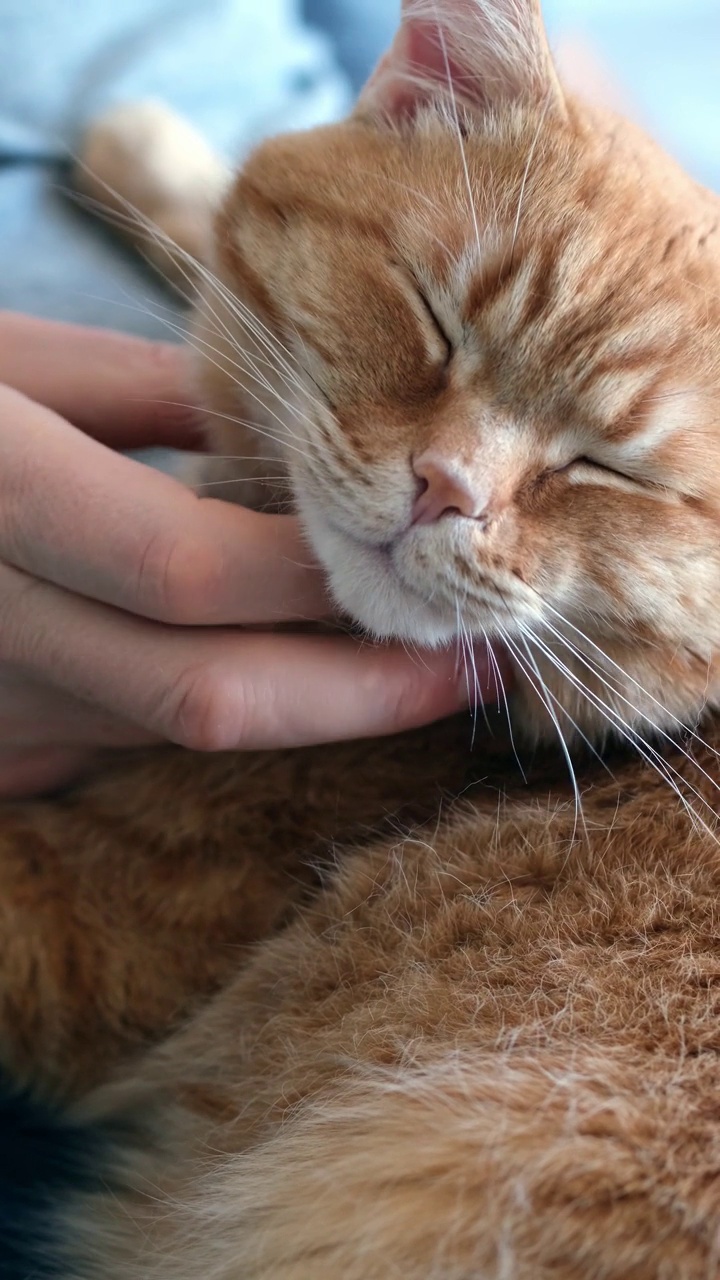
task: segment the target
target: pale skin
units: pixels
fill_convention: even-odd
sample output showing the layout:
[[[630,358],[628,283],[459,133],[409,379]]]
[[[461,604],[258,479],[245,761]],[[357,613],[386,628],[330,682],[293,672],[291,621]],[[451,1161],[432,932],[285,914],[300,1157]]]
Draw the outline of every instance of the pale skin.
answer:
[[[242,629],[329,616],[323,578],[293,517],[262,515],[213,499],[201,499],[178,482],[118,452],[147,445],[201,446],[199,422],[193,412],[176,406],[192,401],[185,354],[181,348],[4,313],[0,320],[0,798],[30,795],[63,785],[86,770],[101,749],[170,741],[198,750],[283,747],[396,732],[451,714],[468,703],[467,681],[454,653],[407,654],[402,647],[361,645],[346,635],[315,636]],[[498,693],[483,650],[476,655],[479,696],[489,699]]]

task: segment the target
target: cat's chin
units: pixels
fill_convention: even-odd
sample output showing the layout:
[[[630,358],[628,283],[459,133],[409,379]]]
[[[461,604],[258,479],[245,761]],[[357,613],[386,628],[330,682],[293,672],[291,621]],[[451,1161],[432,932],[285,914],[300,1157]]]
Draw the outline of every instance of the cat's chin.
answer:
[[[437,648],[451,643],[458,634],[458,616],[442,601],[435,604],[416,592],[400,579],[391,561],[389,553],[383,547],[364,544],[332,526],[312,512],[304,511],[304,523],[315,553],[328,572],[333,598],[342,612],[348,615],[375,639],[405,641],[428,648]]]
[[[330,568],[330,580],[332,593],[340,609],[354,619],[366,631],[377,640],[399,640],[429,648],[441,647],[454,641],[458,631],[457,618],[446,609],[432,605],[400,581],[386,554],[381,549],[363,548],[359,554],[353,555],[350,566]]]

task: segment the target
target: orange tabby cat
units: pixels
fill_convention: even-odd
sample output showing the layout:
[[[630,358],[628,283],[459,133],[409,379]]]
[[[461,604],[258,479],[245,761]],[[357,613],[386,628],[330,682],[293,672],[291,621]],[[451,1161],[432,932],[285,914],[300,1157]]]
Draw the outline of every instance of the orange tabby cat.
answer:
[[[243,499],[261,500],[270,454],[275,485],[291,494],[341,607],[371,633],[426,644],[490,637],[506,642],[518,670],[512,725],[531,741],[560,736],[565,751],[613,737],[635,752],[586,767],[575,790],[551,779],[478,786],[445,815],[433,793],[466,789],[465,726],[448,724],[400,742],[208,761],[177,752],[141,761],[54,807],[18,806],[3,817],[4,1062],[22,1079],[117,1127],[117,1154],[98,1175],[109,1189],[63,1207],[56,1245],[72,1280],[703,1280],[720,1271],[720,1082],[717,787],[720,620],[720,271],[718,205],[632,126],[583,105],[560,88],[533,0],[407,0],[398,37],[347,123],[265,143],[246,164],[220,207],[194,335],[216,452],[245,456]],[[411,806],[391,838],[374,838],[368,827],[401,803]],[[354,852],[322,852],[339,835],[357,842]]]

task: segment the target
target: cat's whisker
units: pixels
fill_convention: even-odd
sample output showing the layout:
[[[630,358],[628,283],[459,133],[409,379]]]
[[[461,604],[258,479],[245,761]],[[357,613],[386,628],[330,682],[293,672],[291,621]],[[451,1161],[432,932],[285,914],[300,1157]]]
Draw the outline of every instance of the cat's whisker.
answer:
[[[200,453],[194,452],[193,456],[204,458],[208,460],[217,461],[246,462],[261,461],[273,463],[278,461],[277,457],[272,455],[261,455],[257,454],[249,455],[205,453]],[[254,429],[254,424],[250,423],[244,423],[242,424]],[[240,421],[242,420],[229,418],[230,421]],[[221,417],[226,417],[227,415],[221,414],[217,415]]]
[[[467,654],[467,661],[472,672],[473,680],[473,729],[470,749],[474,748],[477,728],[477,718],[478,706],[480,707],[488,734],[492,734],[485,701],[482,692],[472,640],[469,630],[463,622],[459,599],[456,596],[456,612],[459,634],[462,638],[463,647]],[[498,681],[496,671],[496,689]]]
[[[81,296],[103,303],[107,306],[111,306],[148,316],[166,326],[170,322],[176,325],[180,330],[181,321],[175,308],[167,307],[155,300],[143,299],[144,306],[138,301],[130,301],[132,295],[126,294],[128,300],[123,302],[116,298],[110,298],[87,292]],[[223,335],[214,326],[201,325],[202,330],[216,337]],[[195,332],[198,326],[194,324],[192,328],[188,327],[182,327],[182,334],[188,338]],[[168,315],[158,314],[166,311]]]
[[[589,838],[585,820],[581,794],[572,758],[555,709],[553,704],[555,700],[550,693],[525,638],[521,636],[521,642],[528,661],[537,679],[542,697],[555,728],[563,755],[567,765],[575,798],[575,819],[570,843],[573,844],[576,838],[578,822],[582,825],[585,840],[589,845]]]
[[[92,208],[107,221],[125,230],[129,228],[141,232],[150,240],[171,255],[176,267],[195,294],[197,290],[195,276],[199,275],[225,305],[227,309],[241,321],[256,341],[260,340],[275,360],[275,370],[282,379],[284,365],[286,373],[293,375],[292,367],[279,355],[278,347],[282,346],[261,321],[245,308],[243,314],[240,302],[205,265],[188,253],[161,229],[107,183],[101,182],[106,190],[128,210],[126,214],[110,210],[99,200],[71,193],[78,203]],[[236,353],[250,359],[249,353],[238,347],[231,331],[206,299],[206,308],[221,327],[217,331],[217,336],[228,338]],[[179,288],[176,281],[168,282],[191,307],[193,300]],[[150,265],[157,270],[159,265],[153,261]],[[293,407],[292,411],[297,417],[299,411]],[[252,315],[252,327],[247,320]]]
[[[483,697],[478,674],[475,652],[469,630],[466,628],[473,670],[476,692],[488,735],[492,737],[492,731],[486,707],[485,698]],[[483,630],[483,637],[487,647],[487,636]],[[497,672],[495,681],[497,690]]]
[[[642,736],[637,729],[627,723],[619,712],[593,691],[550,649],[535,635],[533,639],[536,646],[564,678],[568,680],[607,721],[611,728],[620,733],[659,774],[668,784],[681,801],[692,820],[701,824],[703,829],[716,843],[720,843],[716,834],[696,811],[681,791],[676,778],[717,818],[716,811],[703,795]]]
[[[579,739],[583,741],[589,751],[608,774],[614,777],[606,762],[591,740],[581,728],[568,709],[548,687],[548,692],[555,704],[572,726]],[[529,644],[533,644],[544,654],[544,649],[533,631],[527,627],[520,625],[520,631]]]
[[[324,396],[321,388],[314,379],[295,352],[293,356],[297,370],[297,385],[314,405],[319,412],[327,415],[335,427],[335,419],[330,410],[327,400]],[[294,335],[294,340],[301,349],[307,358],[308,349],[307,344],[294,321],[289,321]],[[312,394],[306,386],[309,380],[324,399],[318,399],[316,395]]]
[[[214,351],[225,361],[225,354],[198,336],[190,337],[185,333],[186,340],[197,352],[225,374],[248,396],[260,405],[262,409],[278,422],[283,431],[288,432],[293,440],[298,440],[302,438],[297,433],[290,431],[285,421],[273,410],[245,383],[228,372],[227,364],[213,358],[208,352]],[[260,428],[255,425],[254,429],[279,443],[284,447],[291,448],[302,455],[303,451],[289,441],[274,436],[265,431],[260,432]],[[166,320],[167,328],[179,335],[183,335],[183,329]],[[308,444],[309,440],[303,439],[303,443]],[[284,401],[278,396],[282,404],[286,405]],[[292,413],[292,406],[287,406]],[[238,364],[237,369],[243,372]]]
[[[521,181],[518,203],[513,229],[510,253],[510,259],[512,263],[517,242],[527,184],[537,145],[543,130],[550,105],[548,101],[541,116],[531,145]]]
[[[235,345],[233,349],[240,358],[245,361],[245,366],[228,358],[225,352],[195,334],[196,341],[202,342],[205,348],[214,352],[229,364],[232,368],[236,369],[245,376],[249,376],[256,384],[266,391],[296,418],[311,422],[311,420],[295,406],[281,396],[276,387],[258,370],[253,358],[247,351]],[[238,382],[248,394],[252,394],[246,384]],[[252,397],[267,409],[263,402],[256,394]],[[292,433],[294,438],[300,438],[296,433]]]
[[[207,282],[218,294],[231,313],[246,326],[257,342],[271,352],[289,375],[294,375],[295,356],[293,352],[283,343],[278,338],[252,309],[217,278],[206,266],[202,268],[207,274]]]
[[[233,351],[245,361],[244,365],[228,358],[224,352],[207,339],[200,336],[197,327],[189,329],[180,326],[178,322],[172,322],[166,319],[165,324],[170,328],[174,323],[176,334],[184,336],[186,341],[192,342],[193,338],[203,343],[207,350],[212,350],[228,363],[232,367],[238,370],[246,376],[250,376],[252,380],[277,399],[293,413],[293,408],[284,401],[270,381],[257,367],[257,357],[251,355],[243,349],[233,345]]]
[[[678,741],[647,717],[643,716],[652,729],[680,752],[694,769],[704,777],[716,791],[720,792],[720,786]],[[583,663],[591,673],[597,677],[610,694],[618,698],[638,714],[642,715],[639,709],[632,703],[615,687],[611,685],[603,678],[602,674],[584,661],[583,655],[559,636],[559,640],[569,652]],[[694,791],[715,815],[716,811],[710,803],[702,797],[700,792]],[[554,659],[558,657],[548,648],[548,655]],[[678,776],[683,777],[678,771],[674,770]],[[615,711],[616,715],[620,716],[620,712]],[[688,781],[688,786],[695,790]],[[672,767],[666,762],[668,768]],[[539,644],[539,638],[535,638]],[[580,682],[583,686],[585,682]]]
[[[86,197],[77,197],[80,203],[95,207],[95,211],[107,221],[125,230],[131,229],[136,232],[142,232],[145,237],[172,256],[176,270],[180,272],[192,291],[192,295],[184,293],[176,280],[170,281],[165,273],[161,273],[174,290],[181,296],[189,307],[194,306],[197,292],[196,276],[200,276],[228,306],[224,288],[209,269],[185,250],[157,225],[144,215],[107,184],[103,183],[110,194],[127,208],[127,214],[111,211],[101,201]],[[234,350],[238,350],[231,331],[206,299],[206,320],[208,311],[218,324],[214,331],[217,337],[229,339]],[[158,264],[146,255],[142,255],[154,270],[158,270]]]
[[[627,723],[617,711],[586,686],[574,672],[551,650],[544,646],[537,635],[533,634],[532,641],[543,655],[574,688],[605,718],[612,729],[618,732],[632,745],[640,750],[640,754],[651,764],[652,762],[638,744],[657,755],[653,748]],[[670,781],[663,772],[664,780]]]
[[[159,405],[184,409],[197,414],[200,418],[207,416],[220,419],[246,428],[251,431],[263,432],[262,425],[221,411],[209,409],[204,406],[191,404],[181,401],[156,398],[149,399],[143,398],[141,402],[135,398],[131,398],[130,403],[134,402]],[[272,455],[250,454],[246,455],[230,454],[222,454],[192,449],[192,453],[195,458],[205,458],[209,460],[224,461],[247,462],[261,461],[272,463],[281,463],[282,459],[278,454]],[[280,446],[283,442],[278,438],[275,442]]]
[[[504,706],[512,752],[524,783],[527,784],[527,777],[520,759],[515,743],[509,704],[498,662],[486,631],[484,637],[488,655],[488,659],[493,671],[496,694],[496,700],[499,704],[501,700]]]
[[[123,304],[114,300],[98,299],[102,301],[107,301],[112,305],[124,306],[151,316],[163,323],[164,316],[157,313],[164,312],[176,323],[180,323],[177,308],[162,304],[156,299],[143,298],[144,307],[140,307],[137,302],[133,304],[131,301],[132,295],[126,292],[128,302]],[[196,312],[193,317],[192,326],[188,325],[187,333],[191,333],[199,330],[214,337],[223,338],[224,334],[221,328],[217,325],[209,323],[210,315],[204,315],[202,322]],[[185,299],[189,309],[194,305],[189,299]]]
[[[454,636],[455,646],[455,665],[456,673],[459,673],[462,659],[461,655],[462,651],[461,631],[459,615],[459,602],[456,602],[457,620]]]
[[[207,352],[212,350],[225,358],[223,353],[212,344],[197,336],[196,330],[183,326],[178,319],[172,320],[165,316],[158,315],[149,307],[141,307],[127,303],[117,303],[117,305],[153,316],[176,336],[181,337],[185,343],[193,348],[224,372],[245,392],[254,399],[282,425],[295,440],[302,438],[297,434],[289,430],[286,423],[243,383],[229,373],[218,361],[211,359]],[[216,414],[243,425],[249,425],[254,430],[267,436],[282,447],[293,447],[286,441],[271,434],[256,423],[248,424],[239,419],[231,419],[230,415]],[[265,379],[263,384],[279,399],[274,388]],[[233,362],[229,362],[242,372],[248,372]],[[203,343],[204,350],[199,347],[197,343]],[[203,409],[203,413],[208,414],[211,410]],[[293,407],[288,405],[289,411],[294,412]],[[310,440],[304,440],[304,443],[310,444]]]
[[[418,646],[414,641],[410,640],[408,643],[411,651],[417,659],[417,661],[426,671],[430,672],[431,669],[423,656]]]
[[[265,427],[257,422],[241,418],[221,411],[198,407],[197,411],[204,416],[215,418],[243,427],[268,439],[280,448],[290,447],[287,442],[276,436]],[[209,453],[201,456],[230,461],[250,461],[255,460],[273,462],[282,462],[280,455],[271,456],[257,455],[224,455]],[[187,406],[182,402],[167,400],[154,400],[148,403],[163,404],[172,407],[196,409],[196,406]]]
[[[577,735],[585,744],[588,749],[608,774],[613,777],[612,773],[602,756],[593,743],[580,727],[565,705],[548,689],[548,693],[552,696],[555,703],[573,727]],[[522,634],[529,643],[533,644],[542,652],[544,657],[548,657],[534,632],[526,627],[521,627]]]
[[[458,615],[462,631],[463,647],[466,657],[466,673],[468,685],[468,692],[472,714],[471,750],[474,749],[476,739],[478,702],[480,701],[484,707],[480,694],[479,682],[470,637],[462,621],[462,614],[458,609]],[[471,684],[469,676],[471,672],[473,678]]]
[[[579,628],[566,619],[561,613],[543,599],[543,606],[555,614],[561,624],[570,628],[598,654],[603,661],[615,669],[623,678],[631,683],[679,728],[690,735],[699,745],[713,754],[716,758],[720,759],[720,753],[676,716],[653,695],[634,677],[612,658],[594,641]],[[543,625],[565,644],[569,644],[567,638],[553,628],[545,618]],[[589,655],[583,655],[585,661],[589,661]]]
[[[252,310],[234,294],[203,264],[198,264],[198,268],[206,282],[229,312],[243,327],[245,333],[250,336],[256,347],[260,346],[273,357],[270,366],[290,390],[299,390],[319,407],[319,403],[299,377],[296,358],[293,352],[281,342]],[[249,355],[244,349],[238,347],[231,330],[221,321],[214,309],[210,307],[211,312],[222,325],[226,335],[237,354]],[[290,360],[285,359],[281,351],[286,353]],[[205,300],[207,306],[211,305]]]
[[[496,617],[495,622],[500,636],[504,643],[547,710],[555,728],[568,771],[575,798],[575,817],[571,845],[576,839],[578,822],[581,822],[586,840],[589,838],[584,819],[581,796],[572,759],[553,704],[552,698],[525,640],[521,637],[526,656],[525,660],[516,644]]]
[[[247,483],[247,478],[241,476],[198,482],[191,487],[196,491],[222,486],[238,485]],[[273,474],[265,476],[253,474],[249,479],[254,483],[271,483],[278,480],[278,476]]]
[[[469,673],[465,640],[465,634],[461,620],[459,600],[456,600],[457,632],[457,637],[459,648],[459,655],[462,659],[466,687],[469,701],[471,696]]]
[[[436,24],[445,68],[445,72],[451,104],[452,112],[461,158],[468,197],[470,211],[473,223],[476,244],[479,257],[482,252],[482,246],[479,226],[466,152],[464,144],[450,62],[443,25],[438,13],[437,4],[435,0]]]
[[[226,369],[200,349],[194,339],[194,331],[187,328],[177,321],[158,314],[149,306],[141,307],[135,304],[121,302],[113,300],[115,305],[151,316],[177,336],[182,337],[184,343],[193,348],[217,367],[227,373]],[[155,400],[154,403],[163,403],[177,407],[194,409],[206,416],[215,416],[247,427],[269,439],[281,448],[294,448],[296,452],[303,453],[300,449],[256,423],[203,407],[187,406],[180,402]],[[237,379],[228,374],[232,381],[260,403],[287,430],[286,424],[277,415],[268,410],[266,405]],[[308,437],[302,441],[312,447],[312,442]],[[296,433],[290,432],[293,439],[301,439]]]
[[[274,362],[256,354],[253,359],[265,364],[272,369],[290,391],[300,392],[302,396],[312,403],[317,408],[323,408],[322,403],[312,392],[307,385],[307,380],[302,377],[303,371],[298,366],[297,356],[292,356],[296,367],[292,368],[283,360],[283,368],[279,368]],[[238,316],[239,322],[245,326],[245,331],[257,345],[257,336],[252,332],[246,317]],[[233,348],[237,354],[247,357],[248,353],[233,340]],[[271,352],[276,362],[277,358],[274,352]],[[296,415],[300,412],[296,407]],[[307,415],[303,415],[309,421]]]

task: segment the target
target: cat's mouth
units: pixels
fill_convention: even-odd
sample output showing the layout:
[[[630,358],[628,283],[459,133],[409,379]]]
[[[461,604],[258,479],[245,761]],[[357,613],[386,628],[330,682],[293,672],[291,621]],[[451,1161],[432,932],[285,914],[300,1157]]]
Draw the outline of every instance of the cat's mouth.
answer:
[[[315,512],[304,519],[315,551],[327,569],[334,597],[340,608],[376,638],[402,640],[430,647],[444,645],[462,637],[481,639],[516,631],[524,618],[529,621],[528,599],[519,599],[478,567],[470,582],[472,566],[465,561],[465,581],[459,578],[458,569],[450,553],[430,555],[423,531],[410,531],[406,537],[385,542],[368,542]]]

